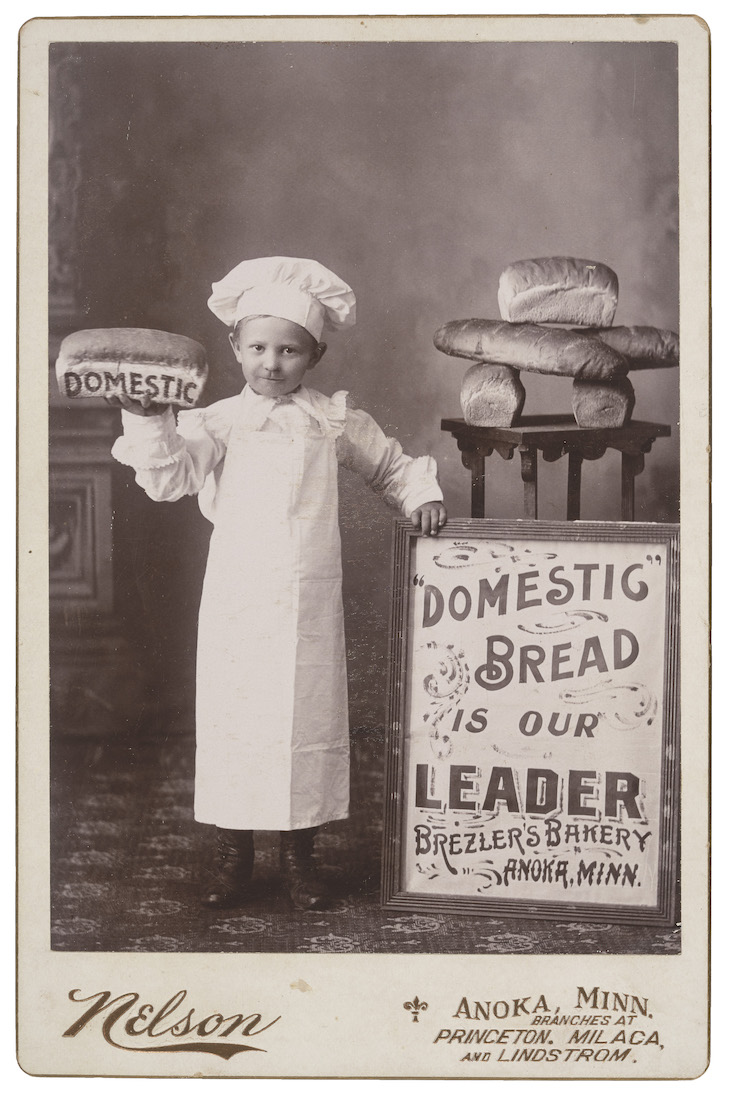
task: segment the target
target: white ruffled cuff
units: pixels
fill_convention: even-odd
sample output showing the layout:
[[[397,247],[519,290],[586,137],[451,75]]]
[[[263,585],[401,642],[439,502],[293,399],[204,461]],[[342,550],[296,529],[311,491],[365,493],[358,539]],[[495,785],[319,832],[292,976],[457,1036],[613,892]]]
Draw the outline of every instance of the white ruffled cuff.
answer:
[[[332,433],[335,437],[339,437],[343,433],[346,423],[346,419],[348,394],[347,390],[338,390],[332,396],[329,403],[330,405],[327,412],[327,419]]]
[[[197,408],[180,411],[177,418],[177,431],[184,439],[195,440],[205,436],[210,437],[227,445],[235,412],[238,410],[239,400],[237,397],[235,404],[231,399],[223,401],[204,408]]]
[[[425,455],[414,459],[408,470],[408,474],[405,486],[406,493],[402,500],[402,509],[405,516],[409,517],[420,505],[430,502],[443,501],[443,494],[437,480],[437,463],[431,456]]]
[[[121,463],[139,470],[146,470],[166,467],[179,461],[184,451],[184,442],[176,432],[174,414],[169,406],[162,414],[150,416],[141,416],[122,410],[122,423],[124,434],[114,442],[111,452],[113,457]]]
[[[324,433],[336,439],[342,435],[345,429],[347,412],[347,398],[348,394],[346,390],[339,390],[329,397],[314,390],[304,390],[306,397],[299,397],[297,392],[292,394],[292,401],[315,417]]]

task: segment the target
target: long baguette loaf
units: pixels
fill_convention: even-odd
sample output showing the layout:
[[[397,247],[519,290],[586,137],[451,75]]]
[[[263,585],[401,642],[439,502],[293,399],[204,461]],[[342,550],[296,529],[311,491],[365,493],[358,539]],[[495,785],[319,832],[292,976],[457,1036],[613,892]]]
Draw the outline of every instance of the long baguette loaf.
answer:
[[[478,319],[448,322],[434,334],[434,345],[446,354],[491,364],[509,365],[516,369],[588,380],[608,380],[625,375],[628,367],[626,360],[621,354],[598,339],[559,328],[552,329],[533,324],[513,324],[508,322]]]
[[[138,401],[146,395],[157,403],[192,407],[197,403],[207,378],[206,354],[201,344],[184,336],[151,329],[127,328],[89,329],[73,333],[62,341],[56,364],[56,374],[61,394],[72,399],[124,395]]]
[[[594,327],[607,327],[612,324],[618,301],[618,280],[616,274],[605,264],[589,260],[564,257],[521,260],[503,270],[499,280],[498,298],[501,319],[514,322],[563,323]]]
[[[673,331],[646,326],[638,326],[630,327],[620,326],[580,332],[584,334],[594,336],[626,357],[629,370],[664,368],[679,366],[679,336]]]

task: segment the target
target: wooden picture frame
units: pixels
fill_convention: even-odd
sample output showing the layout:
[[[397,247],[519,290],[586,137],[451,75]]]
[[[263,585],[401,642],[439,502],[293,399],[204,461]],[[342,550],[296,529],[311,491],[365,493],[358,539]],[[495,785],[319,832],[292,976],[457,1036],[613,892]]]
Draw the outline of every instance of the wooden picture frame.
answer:
[[[579,920],[660,926],[672,924],[676,913],[679,802],[678,651],[679,528],[668,524],[451,519],[437,539],[419,537],[407,520],[395,523],[388,701],[382,900],[385,907],[455,914]]]

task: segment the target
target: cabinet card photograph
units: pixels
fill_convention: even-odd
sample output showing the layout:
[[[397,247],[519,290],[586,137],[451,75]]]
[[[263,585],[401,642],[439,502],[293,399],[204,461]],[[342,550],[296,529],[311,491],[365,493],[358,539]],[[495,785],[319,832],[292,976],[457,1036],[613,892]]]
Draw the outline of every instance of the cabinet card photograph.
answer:
[[[234,1078],[675,1079],[700,1076],[708,1058],[708,781],[709,29],[694,17],[324,17],[31,19],[20,31],[19,506],[20,544],[18,1061],[29,1075]]]

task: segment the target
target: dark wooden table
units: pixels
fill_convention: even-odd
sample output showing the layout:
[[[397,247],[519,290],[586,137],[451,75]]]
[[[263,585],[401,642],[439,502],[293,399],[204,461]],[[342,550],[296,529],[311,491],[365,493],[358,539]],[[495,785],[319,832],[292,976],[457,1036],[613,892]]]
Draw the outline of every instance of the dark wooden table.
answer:
[[[633,421],[620,428],[580,428],[571,415],[561,416],[526,416],[518,425],[511,427],[484,427],[470,426],[462,419],[443,419],[440,427],[454,436],[462,456],[462,463],[471,473],[472,518],[485,518],[485,458],[496,452],[505,460],[511,460],[516,449],[520,453],[521,474],[524,485],[524,517],[538,518],[538,453],[542,453],[544,460],[553,462],[568,454],[567,521],[580,519],[581,468],[583,460],[598,460],[611,448],[622,453],[621,489],[621,520],[634,521],[635,498],[634,479],[644,469],[644,456],[650,451],[655,439],[671,435],[670,425],[639,421]]]

